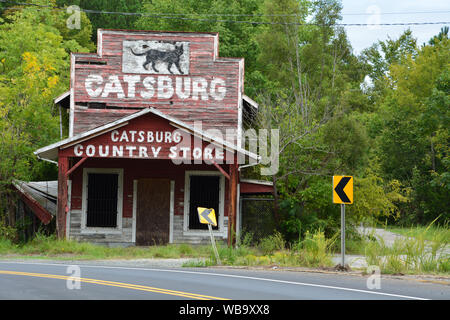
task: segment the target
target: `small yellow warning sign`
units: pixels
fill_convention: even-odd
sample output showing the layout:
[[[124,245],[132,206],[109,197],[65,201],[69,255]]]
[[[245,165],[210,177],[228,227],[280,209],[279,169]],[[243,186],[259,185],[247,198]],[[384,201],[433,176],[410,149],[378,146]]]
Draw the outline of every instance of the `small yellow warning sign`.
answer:
[[[215,211],[213,208],[208,208],[198,207],[197,209],[200,221],[200,223],[205,224],[210,224],[214,226],[217,226]]]

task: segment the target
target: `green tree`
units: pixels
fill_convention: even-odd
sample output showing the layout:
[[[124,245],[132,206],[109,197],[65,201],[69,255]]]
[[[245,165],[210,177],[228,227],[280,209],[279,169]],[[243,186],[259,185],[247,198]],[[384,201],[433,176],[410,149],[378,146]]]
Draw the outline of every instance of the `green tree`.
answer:
[[[448,157],[449,143],[448,137],[449,119],[448,80],[449,64],[448,60],[449,44],[448,38],[444,36],[441,40],[435,36],[431,45],[425,45],[414,53],[407,53],[391,64],[389,70],[388,87],[385,95],[380,104],[380,111],[383,127],[378,138],[378,155],[383,173],[387,180],[396,179],[406,186],[411,188],[411,201],[402,207],[402,221],[409,223],[428,223],[441,214],[443,220],[448,219],[448,191],[445,180],[448,175]]]
[[[401,64],[408,55],[415,56],[417,53],[418,48],[416,39],[414,38],[411,30],[407,29],[398,39],[393,39],[389,38],[385,41],[378,41],[361,53],[361,60],[365,63],[367,70],[367,74],[371,81],[371,85],[367,93],[371,102],[375,104],[379,99],[383,99],[387,93],[385,90],[389,87],[389,69],[392,64]]]
[[[359,112],[365,109],[366,98],[360,87],[365,75],[365,68],[361,60],[353,54],[344,30],[336,25],[340,18],[341,4],[337,1],[316,1],[312,3],[307,1],[283,0],[285,1],[265,1],[265,12],[269,20],[279,19],[289,23],[267,26],[257,37],[261,51],[258,61],[261,65],[261,69],[271,90],[260,94],[257,99],[260,103],[260,126],[264,128],[279,128],[280,134],[279,171],[271,177],[275,187],[275,219],[289,240],[295,239],[309,229],[319,227],[330,235],[338,224],[338,212],[331,202],[331,175],[340,173],[356,175],[365,162],[367,150],[367,133],[358,118]],[[305,23],[308,16],[313,16],[312,24]],[[294,16],[279,16],[293,12]]]
[[[5,207],[5,196],[10,192],[9,187],[13,179],[28,180],[47,180],[56,178],[57,167],[52,164],[37,160],[33,153],[38,148],[59,140],[59,114],[53,104],[53,98],[66,91],[69,86],[70,63],[69,52],[89,51],[74,39],[64,38],[61,34],[60,29],[67,19],[67,13],[47,8],[26,7],[19,10],[6,11],[0,26],[0,187],[0,200],[3,205],[0,212],[9,209],[9,223],[14,222],[12,209]],[[84,39],[83,33],[91,31],[88,20],[85,20],[86,26],[74,33],[65,31],[64,36]],[[39,4],[53,4],[47,1],[34,1]]]

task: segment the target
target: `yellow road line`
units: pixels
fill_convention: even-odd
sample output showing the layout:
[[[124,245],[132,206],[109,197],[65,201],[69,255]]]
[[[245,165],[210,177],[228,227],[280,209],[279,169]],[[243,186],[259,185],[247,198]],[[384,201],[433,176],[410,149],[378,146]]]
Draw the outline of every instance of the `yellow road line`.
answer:
[[[177,296],[188,298],[203,300],[228,300],[228,299],[217,297],[186,292],[159,288],[146,286],[127,283],[118,282],[95,279],[77,277],[69,276],[48,274],[36,273],[22,272],[14,271],[0,270],[0,274],[14,275],[56,279],[67,280],[78,280],[81,282],[97,284],[101,285],[112,286],[136,290],[158,293]]]

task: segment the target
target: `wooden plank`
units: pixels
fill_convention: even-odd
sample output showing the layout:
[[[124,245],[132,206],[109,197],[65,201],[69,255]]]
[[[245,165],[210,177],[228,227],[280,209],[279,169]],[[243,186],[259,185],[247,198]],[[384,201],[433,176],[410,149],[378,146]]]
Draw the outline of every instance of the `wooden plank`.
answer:
[[[254,183],[240,180],[240,193],[243,194],[273,194],[273,185],[264,184],[260,183]]]
[[[83,110],[76,106],[74,114],[75,119],[74,124],[74,135],[81,133],[120,119],[137,112],[138,111],[133,109],[131,110],[93,110],[89,109]]]
[[[38,202],[34,199],[28,194],[27,193],[16,186],[16,187],[20,193],[21,198],[39,219],[42,223],[46,225],[51,221],[52,217],[48,210],[47,210]]]
[[[71,168],[66,172],[66,179],[68,179],[68,178],[73,171],[74,171],[82,164],[87,160],[87,157],[86,156],[84,157],[80,160]]]
[[[225,176],[229,181],[230,179],[230,175],[226,173],[226,171],[219,165],[213,160],[211,160],[212,164]]]

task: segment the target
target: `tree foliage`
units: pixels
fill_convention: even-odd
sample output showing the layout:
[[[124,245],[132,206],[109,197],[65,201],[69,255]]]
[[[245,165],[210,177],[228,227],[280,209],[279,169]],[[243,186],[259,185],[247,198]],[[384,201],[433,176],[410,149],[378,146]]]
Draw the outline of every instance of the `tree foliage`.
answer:
[[[403,220],[410,223],[414,222],[425,223],[430,222],[441,215],[442,220],[448,219],[449,215],[448,210],[449,203],[448,194],[448,186],[445,182],[448,171],[449,131],[449,119],[450,113],[448,75],[449,71],[449,42],[447,37],[435,37],[432,43],[419,48],[415,54],[406,52],[400,59],[390,65],[389,72],[389,79],[384,97],[380,101],[380,114],[382,119],[383,127],[377,137],[377,147],[376,151],[379,156],[382,172],[387,179],[396,179],[412,189],[411,200],[402,211]]]
[[[56,178],[57,169],[54,165],[38,160],[33,153],[38,148],[59,140],[59,114],[53,103],[54,97],[67,90],[69,82],[70,52],[86,51],[90,50],[73,39],[86,39],[85,34],[90,37],[91,27],[88,20],[84,17],[85,27],[75,32],[59,31],[65,29],[65,22],[68,16],[65,12],[46,9],[37,10],[32,7],[5,11],[0,26],[0,183],[0,198],[4,201],[4,195],[8,193],[9,187],[13,179],[27,180],[47,180]],[[92,47],[92,43],[84,42],[88,47]],[[35,1],[41,4],[45,2]]]

